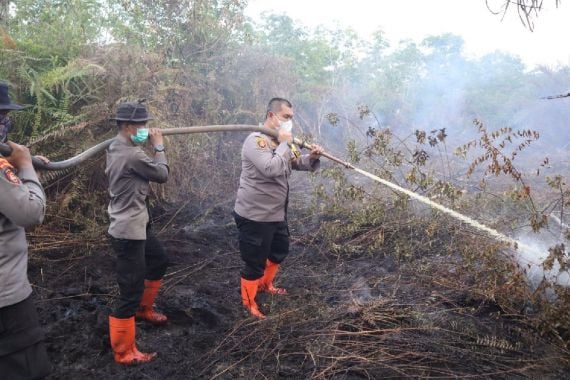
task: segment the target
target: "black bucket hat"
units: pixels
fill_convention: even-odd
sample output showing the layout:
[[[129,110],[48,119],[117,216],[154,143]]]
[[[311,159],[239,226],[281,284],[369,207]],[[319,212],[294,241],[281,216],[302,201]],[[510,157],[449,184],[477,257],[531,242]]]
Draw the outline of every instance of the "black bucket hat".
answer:
[[[24,106],[17,104],[11,102],[8,91],[8,84],[4,82],[0,82],[0,110],[20,110],[24,108]]]
[[[117,109],[116,116],[109,120],[122,121],[126,121],[130,122],[139,123],[146,122],[153,119],[148,113],[145,105],[140,102],[126,102],[120,104]]]

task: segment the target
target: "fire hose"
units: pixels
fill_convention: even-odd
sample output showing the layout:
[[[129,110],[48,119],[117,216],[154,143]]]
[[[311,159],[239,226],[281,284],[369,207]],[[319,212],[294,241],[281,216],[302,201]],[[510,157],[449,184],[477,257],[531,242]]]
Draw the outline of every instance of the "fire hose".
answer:
[[[517,249],[521,249],[527,252],[534,252],[535,250],[531,247],[482,224],[475,220],[446,207],[436,203],[430,199],[403,188],[393,183],[378,177],[361,169],[355,167],[349,163],[331,155],[324,151],[320,155],[368,177],[394,190],[407,195],[429,206],[445,213],[482,231],[499,240],[507,243]],[[196,133],[225,132],[237,132],[242,131],[259,132],[272,137],[276,138],[279,133],[275,130],[253,125],[243,125],[222,125],[196,126],[176,128],[161,129],[163,135],[189,134]],[[63,161],[55,162],[45,163],[37,157],[31,157],[35,169],[53,171],[68,169],[79,165],[105,150],[111,143],[113,139],[109,139],[98,144],[73,157]],[[302,148],[312,149],[313,145],[306,142],[298,138],[294,138],[294,143]],[[0,154],[4,156],[9,156],[11,152],[10,146],[6,144],[0,143]]]
[[[276,130],[254,125],[244,125],[239,124],[235,125],[222,125],[196,126],[176,128],[161,129],[163,135],[170,135],[200,133],[221,132],[233,132],[242,131],[259,132],[272,137],[276,138],[278,134]],[[34,168],[41,170],[54,171],[68,169],[79,165],[103,151],[110,145],[113,139],[109,139],[97,144],[72,158],[61,161],[45,163],[37,157],[32,157],[32,161]],[[354,168],[351,164],[331,155],[326,152],[322,152],[321,156],[325,157],[348,168]],[[298,138],[294,138],[294,143],[302,148],[312,149],[313,145],[306,142]],[[0,154],[8,157],[11,153],[11,149],[9,145],[0,143]]]

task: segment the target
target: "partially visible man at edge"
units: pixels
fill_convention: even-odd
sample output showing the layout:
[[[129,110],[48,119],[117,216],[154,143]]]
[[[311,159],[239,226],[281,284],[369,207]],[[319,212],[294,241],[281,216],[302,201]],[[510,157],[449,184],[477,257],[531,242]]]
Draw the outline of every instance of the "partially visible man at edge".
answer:
[[[135,364],[151,361],[157,353],[143,353],[138,350],[135,343],[135,317],[157,325],[166,323],[167,317],[152,308],[168,265],[168,260],[161,244],[151,230],[151,225],[146,201],[149,190],[149,182],[166,183],[169,174],[162,134],[159,129],[148,129],[146,123],[153,118],[148,115],[146,107],[137,101],[119,104],[115,119],[120,130],[107,150],[107,163],[105,172],[109,181],[110,202],[108,208],[110,219],[109,233],[112,246],[117,255],[116,271],[120,294],[114,312],[109,318],[110,339],[115,361],[121,364]],[[154,155],[151,159],[140,147],[149,139],[154,151]]]
[[[273,282],[279,267],[289,252],[289,232],[287,222],[287,210],[291,169],[309,171],[316,171],[320,165],[319,158],[323,148],[315,145],[310,153],[302,155],[292,143],[293,139],[291,133],[292,121],[294,114],[292,104],[284,98],[274,98],[269,101],[263,126],[278,131],[277,140],[257,132],[250,134],[245,140],[242,150],[242,170],[234,210],[235,221],[239,232],[239,249],[244,264],[241,274],[241,295],[243,304],[250,314],[257,318],[264,319],[265,315],[260,311],[255,299],[257,292],[261,291],[279,295],[287,294],[286,289],[274,287]]]
[[[27,276],[28,248],[24,229],[42,223],[45,212],[45,194],[33,167],[30,152],[26,147],[8,141],[8,134],[11,124],[8,112],[20,110],[24,107],[10,102],[7,83],[0,83],[0,142],[7,143],[13,150],[9,157],[0,156],[0,377],[13,380],[43,378],[49,374],[50,366],[44,343],[44,334],[40,326],[36,309],[31,298],[32,289]]]

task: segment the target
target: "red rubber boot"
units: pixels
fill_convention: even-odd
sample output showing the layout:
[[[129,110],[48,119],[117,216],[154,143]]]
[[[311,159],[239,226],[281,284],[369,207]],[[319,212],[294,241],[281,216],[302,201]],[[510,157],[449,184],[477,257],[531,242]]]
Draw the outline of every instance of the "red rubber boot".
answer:
[[[266,264],[264,275],[260,280],[259,289],[260,291],[272,294],[279,295],[283,295],[287,294],[287,290],[283,288],[278,288],[273,286],[273,281],[278,271],[279,264],[273,262],[267,259]]]
[[[137,348],[135,342],[135,318],[131,317],[126,319],[121,319],[110,316],[109,319],[110,339],[115,361],[120,364],[130,365],[143,363],[151,361],[156,357],[157,353],[141,353]]]
[[[252,316],[261,319],[265,319],[266,317],[259,309],[255,301],[255,297],[258,290],[259,280],[247,280],[241,277],[241,292],[242,300],[243,304]]]
[[[154,302],[158,294],[161,284],[161,280],[145,280],[145,287],[142,299],[139,307],[136,313],[136,318],[138,319],[145,320],[153,324],[157,325],[161,325],[167,323],[167,318],[165,315],[158,312],[153,308]]]

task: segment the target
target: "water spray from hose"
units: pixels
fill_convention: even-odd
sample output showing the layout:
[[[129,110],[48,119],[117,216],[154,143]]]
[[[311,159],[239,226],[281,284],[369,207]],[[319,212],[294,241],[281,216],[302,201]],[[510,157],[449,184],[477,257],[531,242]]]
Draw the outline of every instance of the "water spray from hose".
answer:
[[[487,233],[498,240],[508,244],[516,248],[522,244],[513,239],[462,214],[435,202],[424,196],[418,194],[412,191],[399,186],[391,182],[358,168],[353,168],[359,173],[392,189],[409,196],[429,206],[453,217],[479,230]]]
[[[503,234],[469,217],[435,202],[426,197],[404,188],[361,169],[353,167],[355,171],[396,191],[404,194],[446,214],[479,230],[485,232],[490,236],[513,247],[517,252],[512,256],[519,264],[521,268],[527,275],[533,287],[536,287],[542,278],[547,278],[551,281],[560,285],[570,286],[570,278],[568,272],[561,272],[557,269],[549,271],[544,271],[541,267],[541,263],[546,257],[547,250],[540,247],[535,244],[527,244]]]

